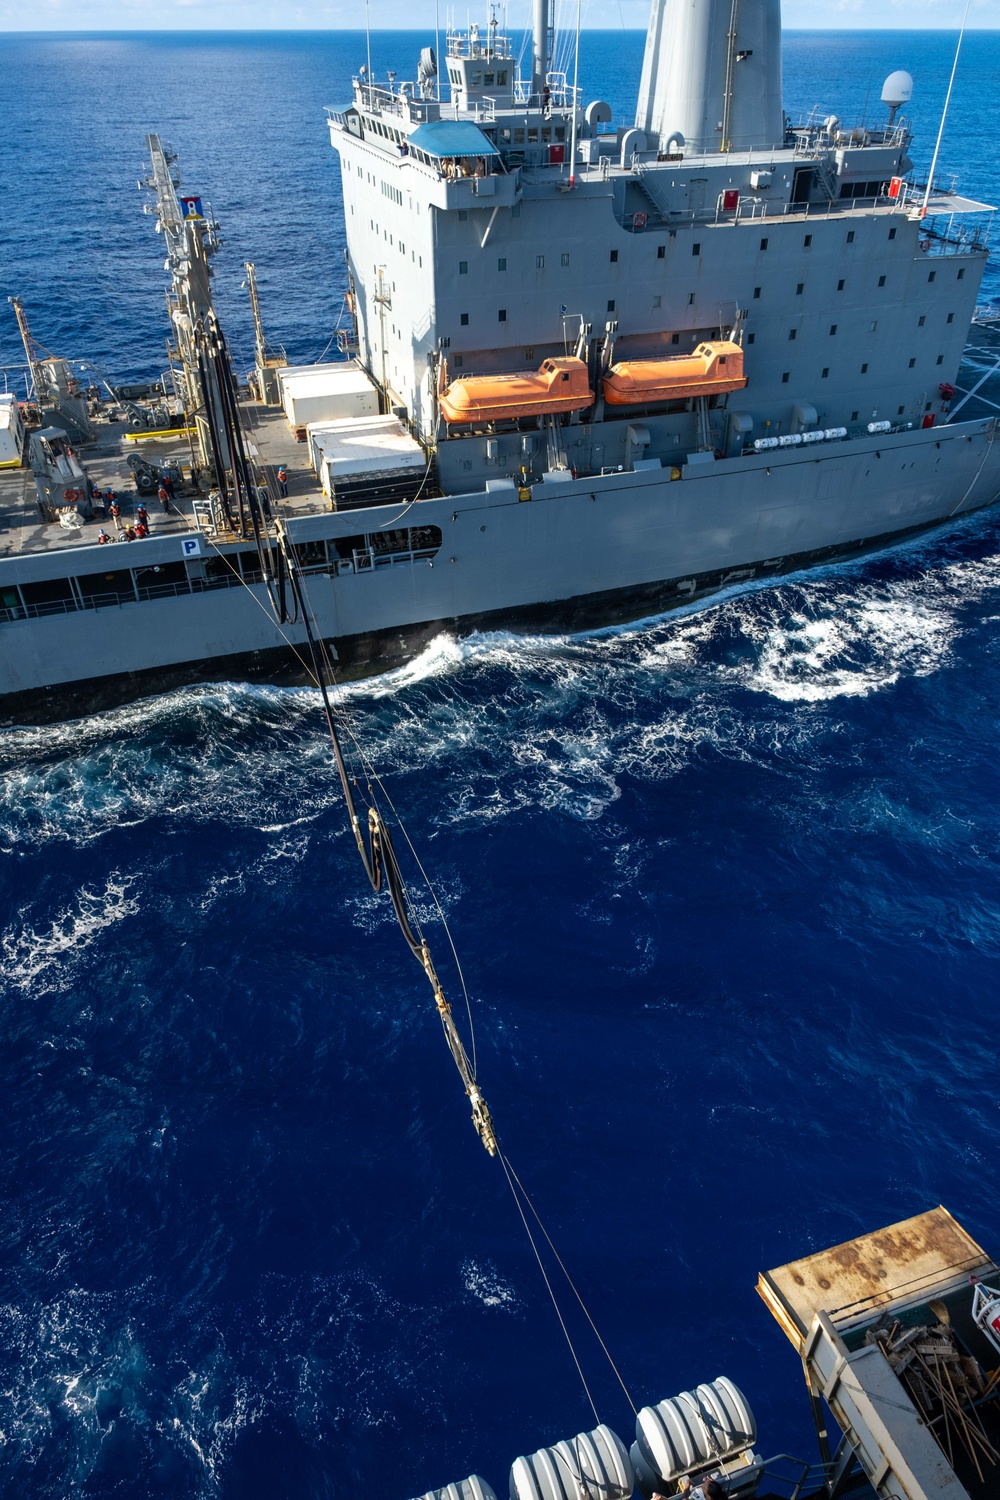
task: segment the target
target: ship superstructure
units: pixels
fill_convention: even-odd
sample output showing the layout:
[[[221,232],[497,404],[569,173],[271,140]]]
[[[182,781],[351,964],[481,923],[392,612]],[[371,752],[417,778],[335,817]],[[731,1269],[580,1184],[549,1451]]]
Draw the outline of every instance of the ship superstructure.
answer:
[[[438,480],[447,493],[507,475],[537,481],[549,469],[591,475],[640,460],[674,465],[700,450],[732,456],[757,439],[825,429],[941,417],[941,386],[955,380],[986,259],[972,202],[937,192],[925,214],[922,190],[909,186],[909,130],[893,109],[879,128],[842,127],[837,118],[790,128],[780,106],[780,22],[774,3],[731,5],[660,0],[653,8],[635,127],[611,129],[609,105],[583,96],[546,67],[544,18],[534,42],[541,72],[525,83],[516,78],[511,41],[491,27],[448,36],[441,100],[429,69],[414,83],[379,84],[360,74],[349,109],[330,113],[331,140],[341,156],[349,258],[360,357],[392,408],[403,409],[422,441],[437,448]],[[454,382],[478,378],[485,396],[492,376],[539,370],[546,360],[570,355],[584,363],[594,397],[569,412],[526,405],[490,425],[456,421],[443,397]],[[746,387],[723,398],[706,384],[708,418],[688,384],[674,399],[656,378],[656,363],[734,334],[741,342]],[[626,362],[634,374],[631,400],[610,410],[608,375]],[[952,222],[946,235],[934,226],[946,212]]]
[[[181,197],[174,155],[150,136],[159,218],[167,234],[175,337],[188,433],[124,465],[124,428],[103,408],[87,414],[97,441],[75,453],[99,487],[140,481],[153,496],[162,464],[183,481],[126,552],[96,544],[98,519],[71,514],[78,484],[36,500],[32,483],[1,474],[0,703],[6,719],[58,715],[208,676],[300,677],[304,620],[274,617],[279,530],[306,570],[302,591],[313,631],[347,674],[401,663],[441,629],[583,627],[655,612],[737,582],[847,555],[994,502],[1000,492],[1000,446],[993,407],[969,405],[960,371],[986,259],[987,206],[914,179],[904,109],[914,82],[901,72],[886,80],[880,122],[789,121],[782,110],[777,0],[654,0],[634,124],[614,124],[610,107],[553,66],[547,0],[536,0],[530,73],[521,77],[514,44],[496,21],[448,33],[442,66],[425,46],[412,82],[359,70],[348,105],[327,111],[331,142],[340,154],[353,329],[342,338],[342,365],[295,368],[267,349],[253,277],[259,369],[240,405],[212,302],[206,255],[219,243],[196,195]],[[977,326],[971,353],[980,389],[987,331]]]

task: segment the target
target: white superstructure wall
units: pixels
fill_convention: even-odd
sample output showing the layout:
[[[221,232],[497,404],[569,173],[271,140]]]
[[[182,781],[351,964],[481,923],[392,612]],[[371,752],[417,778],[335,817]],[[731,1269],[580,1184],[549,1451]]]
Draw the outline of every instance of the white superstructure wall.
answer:
[[[636,127],[645,132],[651,147],[698,152],[739,151],[782,144],[784,133],[781,72],[781,0],[653,0],[636,114]]]

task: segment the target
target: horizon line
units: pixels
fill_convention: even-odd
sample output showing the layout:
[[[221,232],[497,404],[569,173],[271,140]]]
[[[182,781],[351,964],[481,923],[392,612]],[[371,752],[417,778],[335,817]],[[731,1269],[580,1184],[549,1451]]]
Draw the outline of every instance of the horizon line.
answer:
[[[195,25],[187,27],[138,26],[126,27],[93,27],[3,28],[0,38],[32,36],[36,37],[131,36],[153,35],[162,36],[194,35],[237,36],[293,34],[298,35],[366,35],[365,28],[340,26],[320,27],[291,26],[225,27],[203,27]],[[927,33],[956,34],[960,27],[911,25],[904,27],[857,25],[782,27],[782,34],[839,34],[847,32],[862,32],[874,34],[910,35]],[[370,28],[371,35],[419,34],[435,30],[432,22],[420,25]],[[593,34],[645,34],[646,26],[582,26],[582,32]],[[999,26],[976,26],[970,23],[965,30],[983,33],[1000,33]],[[510,29],[530,31],[530,25]]]

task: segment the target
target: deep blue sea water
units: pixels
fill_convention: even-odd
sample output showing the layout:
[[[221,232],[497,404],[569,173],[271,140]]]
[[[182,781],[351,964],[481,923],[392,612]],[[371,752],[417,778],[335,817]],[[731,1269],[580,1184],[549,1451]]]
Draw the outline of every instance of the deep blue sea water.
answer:
[[[880,557],[730,594],[702,610],[591,637],[439,639],[412,668],[339,695],[437,883],[474,998],[480,1075],[504,1139],[638,1403],[727,1373],[757,1412],[761,1450],[814,1453],[798,1361],[753,1291],[757,1271],[943,1201],[996,1251],[997,972],[1000,937],[1000,528],[988,515]],[[314,694],[234,685],[197,688],[80,722],[0,737],[0,1179],[0,1493],[21,1496],[410,1496],[478,1469],[503,1493],[510,1460],[592,1423],[500,1170],[480,1149],[423,980],[361,872],[333,781]],[[296,361],[320,355],[340,315],[343,236],[335,165],[321,117],[363,55],[358,35],[174,36],[2,39],[4,114],[2,282],[25,298],[41,342],[123,376],[156,372],[165,332],[161,259],[135,187],[146,130],[160,129],[224,224],[218,302],[239,346],[248,342],[241,262],[256,260],[269,330]],[[789,110],[860,114],[893,66],[914,71],[918,161],[928,161],[954,38],[861,33],[789,36],[785,87]],[[970,34],[942,161],[971,193],[996,196],[996,34]],[[586,36],[584,79],[624,113],[639,75],[640,37]],[[568,1298],[566,1309],[602,1418],[630,1439],[631,1410]],[[423,37],[375,36],[375,65],[406,67]],[[18,360],[13,321],[3,312],[3,361]],[[459,997],[440,933],[429,927],[452,996]]]

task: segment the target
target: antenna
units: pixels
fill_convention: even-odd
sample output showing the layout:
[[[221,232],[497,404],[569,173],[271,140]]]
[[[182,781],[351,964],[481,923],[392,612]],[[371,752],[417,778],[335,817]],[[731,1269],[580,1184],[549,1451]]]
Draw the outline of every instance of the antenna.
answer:
[[[921,219],[925,218],[937,163],[960,53],[970,7],[971,0],[967,0],[961,28],[958,39],[939,129],[925,192],[919,215]]]
[[[439,7],[439,0],[435,0],[435,57],[437,61],[436,92],[436,99],[440,102],[441,94],[440,69],[441,50],[440,52],[440,30]]]
[[[896,70],[887,77],[882,88],[881,99],[889,109],[889,129],[894,126],[897,111],[911,100],[914,85],[912,76],[906,70]]]
[[[371,66],[371,51],[370,30],[369,7],[369,0],[365,0],[366,45],[367,49],[367,79],[369,90],[368,107],[371,108],[372,101],[371,96],[372,71]]]

